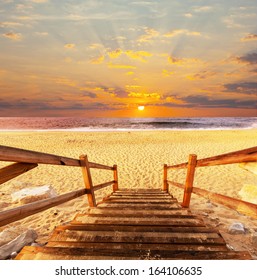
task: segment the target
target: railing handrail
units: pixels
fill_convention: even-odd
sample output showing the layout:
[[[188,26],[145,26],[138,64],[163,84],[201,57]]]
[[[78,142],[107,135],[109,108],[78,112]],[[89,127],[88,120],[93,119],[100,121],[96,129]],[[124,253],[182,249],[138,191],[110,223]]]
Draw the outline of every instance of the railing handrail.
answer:
[[[29,163],[40,164],[59,165],[66,166],[74,166],[81,167],[81,161],[78,159],[71,158],[67,157],[64,157],[52,154],[28,150],[0,145],[0,161],[15,162]],[[92,162],[89,162],[90,169],[91,168],[113,170],[113,167]]]
[[[205,158],[198,160],[197,159],[196,167],[212,166],[239,163],[246,162],[257,161],[257,146],[250,148],[233,152],[222,154],[216,156]],[[187,162],[175,165],[167,166],[167,169],[188,168],[188,162]]]
[[[184,188],[184,194],[183,201],[181,205],[184,207],[189,207],[191,195],[193,193],[200,195],[216,202],[224,205],[228,207],[244,214],[257,218],[257,205],[255,204],[246,202],[241,200],[218,194],[201,189],[193,186],[194,176],[195,171],[196,167],[212,166],[229,164],[240,163],[253,162],[257,162],[257,145],[255,147],[219,155],[198,160],[196,155],[189,155],[189,160],[188,162],[170,166],[164,163],[164,171],[163,190],[169,192],[168,188],[169,184],[173,185],[180,188]],[[185,184],[178,183],[173,181],[169,181],[167,175],[169,169],[179,169],[182,168],[187,168],[187,173],[186,180]]]
[[[118,189],[118,184],[117,165],[113,165],[112,167],[105,165],[88,161],[87,156],[83,155],[78,159],[69,158],[45,153],[4,146],[0,145],[0,161],[16,162],[10,165],[0,168],[0,184],[8,181],[38,166],[38,164],[43,164],[80,167],[84,178],[85,188],[83,189],[64,194],[62,194],[52,198],[42,200],[11,209],[0,212],[0,227],[7,224],[11,223],[45,210],[71,200],[81,196],[87,194],[89,206],[94,208],[97,204],[96,203],[94,192],[105,187],[112,185],[114,191]],[[90,170],[92,168],[108,170],[113,170],[114,180],[93,186]]]

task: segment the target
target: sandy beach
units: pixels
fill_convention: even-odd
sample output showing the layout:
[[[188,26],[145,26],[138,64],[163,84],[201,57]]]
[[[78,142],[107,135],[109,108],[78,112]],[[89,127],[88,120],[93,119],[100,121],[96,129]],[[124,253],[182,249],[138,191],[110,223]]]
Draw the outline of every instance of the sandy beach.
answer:
[[[82,154],[87,154],[90,161],[111,166],[117,164],[118,168],[119,188],[162,188],[163,164],[171,165],[186,162],[190,153],[197,154],[198,159],[247,148],[257,146],[257,129],[248,130],[200,131],[144,131],[102,132],[0,132],[0,145],[4,145],[18,148],[27,149],[69,157],[77,158]],[[249,250],[253,256],[257,256],[257,248],[253,246],[250,235],[257,231],[257,221],[249,217],[244,216],[232,210],[209,202],[193,194],[191,202],[192,210],[197,213],[204,213],[206,223],[218,228],[230,246],[237,250]],[[19,205],[12,202],[11,194],[25,187],[51,185],[59,195],[80,189],[84,186],[80,168],[60,166],[41,165],[33,170],[1,185],[0,198],[0,210],[12,208]],[[236,164],[223,166],[198,168],[196,172],[195,186],[218,193],[241,199],[239,192],[246,185],[257,185],[257,176],[241,168]],[[37,242],[42,243],[46,242],[49,235],[56,226],[70,220],[79,212],[87,210],[87,197],[82,197],[1,228],[0,231],[8,227],[19,233],[22,229],[33,228],[38,234]],[[107,171],[92,170],[94,185],[112,180],[113,172]],[[232,235],[228,233],[228,228],[234,222],[242,222],[247,230],[245,235]],[[185,170],[179,171],[169,171],[168,178],[181,183],[185,181]],[[111,193],[112,189],[110,187],[96,193],[98,203],[106,195]],[[182,192],[173,186],[170,190],[178,200],[182,201]],[[0,162],[1,167],[9,164],[5,162]]]

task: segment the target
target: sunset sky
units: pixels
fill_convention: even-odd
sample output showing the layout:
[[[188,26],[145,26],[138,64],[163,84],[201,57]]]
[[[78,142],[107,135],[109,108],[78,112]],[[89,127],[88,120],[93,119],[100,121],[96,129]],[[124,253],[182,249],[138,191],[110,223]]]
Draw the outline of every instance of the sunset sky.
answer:
[[[97,117],[187,117],[210,116],[257,116],[257,0],[251,0],[183,0],[179,1],[163,0],[156,1],[94,0],[0,0],[0,116],[64,116]],[[138,106],[145,106],[143,110],[138,110]]]

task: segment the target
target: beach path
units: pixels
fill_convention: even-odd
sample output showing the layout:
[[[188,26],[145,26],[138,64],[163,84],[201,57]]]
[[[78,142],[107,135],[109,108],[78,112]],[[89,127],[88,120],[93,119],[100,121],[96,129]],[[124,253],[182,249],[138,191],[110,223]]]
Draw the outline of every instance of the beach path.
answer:
[[[135,190],[127,189],[121,189],[114,192],[95,207],[91,207],[86,213],[77,214],[72,221],[56,227],[45,246],[43,247],[27,246],[23,248],[16,258],[20,260],[95,260],[110,260],[139,259],[143,260],[166,259],[251,259],[251,255],[245,251],[231,251],[227,246],[225,241],[217,229],[206,226],[201,216],[193,214],[190,209],[181,207],[176,198],[166,192],[159,189],[139,189]]]

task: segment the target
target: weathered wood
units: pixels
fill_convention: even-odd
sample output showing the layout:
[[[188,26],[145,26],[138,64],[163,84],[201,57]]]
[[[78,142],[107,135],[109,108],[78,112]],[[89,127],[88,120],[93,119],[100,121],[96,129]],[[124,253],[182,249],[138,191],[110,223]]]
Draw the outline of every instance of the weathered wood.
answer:
[[[167,175],[168,172],[167,165],[168,164],[164,164],[163,179],[163,191],[168,192]]]
[[[165,210],[158,210],[150,209],[146,210],[138,209],[119,209],[119,211],[120,215],[133,214],[139,215],[139,214],[143,216],[163,215],[175,214],[186,215],[190,213],[191,213],[191,211],[185,208],[178,208],[180,209],[175,208],[177,209]],[[91,215],[91,213],[98,214],[110,214],[114,212],[112,208],[107,208],[101,207],[103,208],[98,207],[96,208],[91,208],[89,212]]]
[[[85,189],[81,189],[83,190],[78,190],[52,198],[42,200],[38,201],[22,206],[13,209],[7,210],[0,212],[0,227],[8,224],[22,219],[50,208],[71,200],[81,196],[87,193],[89,191]]]
[[[102,202],[104,203],[98,204],[99,209],[100,208],[105,207],[112,209],[117,209],[118,212],[119,209],[142,209],[146,210],[150,209],[161,210],[180,209],[178,204],[177,202],[165,204],[166,205],[160,204],[146,204],[148,203],[137,204],[129,203],[131,204],[125,203],[108,203]]]
[[[217,203],[221,204],[227,207],[237,211],[241,213],[252,217],[257,218],[257,205],[252,203],[233,198],[223,195],[215,193],[195,187],[194,186],[192,192],[195,194],[205,197],[205,198]],[[184,185],[177,182],[169,181],[167,182],[169,183],[180,188],[184,188]]]
[[[257,146],[254,147],[238,151],[228,153],[202,159],[198,160],[197,163],[196,167],[212,166],[238,163],[247,162],[256,162],[257,160]],[[184,163],[183,163],[176,165],[168,166],[167,169],[187,168],[188,164],[188,162]]]
[[[73,224],[78,223],[98,224],[102,224],[111,225],[109,224],[118,225],[152,225],[173,226],[204,226],[204,225],[203,221],[199,220],[191,219],[177,219],[169,220],[161,218],[157,220],[153,220],[150,218],[112,218],[114,217],[108,218],[100,218],[86,217],[88,218],[71,221]]]
[[[101,169],[106,170],[113,170],[113,167],[108,166],[96,163],[90,162],[89,163],[89,168]]]
[[[44,153],[27,150],[16,148],[11,147],[3,146],[0,145],[0,160],[3,161],[19,162],[30,163],[59,165],[68,166],[80,166],[80,162],[79,160],[66,157],[63,157],[51,154]]]
[[[159,214],[149,214],[143,215],[145,218],[148,217],[152,218],[153,219],[163,218],[172,219],[197,219],[198,217],[197,215],[187,214],[181,215],[180,213],[176,214],[163,214],[157,213]],[[119,212],[113,212],[115,213],[108,212],[108,214],[102,213],[91,213],[90,211],[90,214],[87,214],[91,217],[99,217],[97,218],[103,217],[124,218],[138,218],[142,217],[142,215],[142,213],[136,214],[138,213],[124,214],[125,213],[120,214]]]
[[[113,168],[113,173],[114,179],[113,190],[114,192],[118,190],[118,176],[117,165],[114,165]]]
[[[184,251],[162,250],[140,250],[142,249],[134,250],[104,249],[76,248],[50,247],[32,247],[26,246],[16,258],[16,260],[28,259],[33,260],[33,259],[52,260],[79,260],[77,259],[86,260],[102,260],[106,259],[110,260],[114,259],[121,260],[137,259],[146,260],[155,260],[159,259],[176,260],[194,260],[229,259],[233,259],[250,260],[251,258],[250,254],[244,251],[240,252],[228,251]]]
[[[194,177],[196,164],[197,162],[197,156],[195,155],[190,155],[189,158],[188,166],[187,171],[187,175],[185,185],[184,194],[183,198],[182,207],[184,207],[188,208],[190,204],[191,195],[193,186]]]
[[[80,159],[82,170],[83,178],[84,180],[85,188],[90,191],[87,195],[89,207],[96,207],[96,201],[93,186],[91,174],[88,160],[87,155],[82,155],[81,154]]]
[[[195,244],[218,244],[221,240],[220,236],[216,233],[202,233],[180,232],[179,233],[173,232],[143,232],[145,233],[137,232],[123,232],[101,231],[69,231],[61,231],[54,235],[52,235],[49,241],[57,241],[90,242],[104,242],[135,243],[154,243],[161,244],[166,243]]]
[[[115,225],[109,224],[111,225],[101,224],[90,224],[84,223],[86,224],[71,224],[60,226],[58,226],[55,230],[55,232],[67,230],[88,231],[109,231],[118,232],[116,231],[122,232],[120,231],[129,232],[174,232],[178,233],[182,232],[186,233],[219,233],[218,229],[210,228],[205,226],[201,227],[197,226],[182,226],[184,227],[174,226],[148,225]]]
[[[115,183],[115,181],[112,181],[104,183],[94,186],[93,189],[94,191],[107,187]]]
[[[147,244],[141,243],[114,243],[116,242],[110,243],[100,242],[96,243],[90,242],[82,242],[60,241],[51,241],[47,243],[46,247],[66,247],[73,248],[71,247],[81,248],[98,249],[115,250],[119,249],[120,250],[156,250],[158,247],[158,250],[181,251],[224,251],[228,251],[227,245],[217,244],[170,244],[164,243],[160,244],[152,243],[154,244],[148,243]]]
[[[0,169],[0,184],[1,184],[10,180],[32,169],[38,166],[37,164],[31,163],[15,163],[8,166],[4,167]]]

